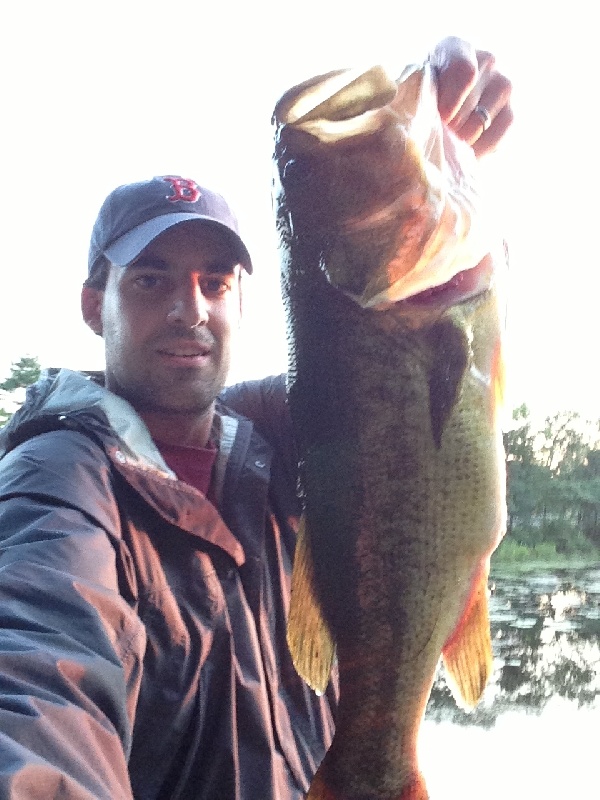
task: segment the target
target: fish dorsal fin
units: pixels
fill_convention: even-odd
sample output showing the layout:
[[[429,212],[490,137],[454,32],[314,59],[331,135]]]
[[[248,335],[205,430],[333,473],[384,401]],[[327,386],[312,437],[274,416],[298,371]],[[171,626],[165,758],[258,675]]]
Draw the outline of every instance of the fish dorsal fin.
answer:
[[[335,654],[335,645],[328,626],[323,617],[320,605],[315,592],[313,563],[309,537],[306,530],[304,515],[300,522],[296,547],[292,577],[290,608],[287,631],[287,639],[294,665],[299,675],[318,693],[323,693],[327,687]]]
[[[468,710],[475,707],[482,695],[492,671],[493,661],[488,606],[488,592],[487,587],[488,569],[486,568],[478,580],[463,617],[443,649],[443,661],[447,674],[448,682],[458,704]]]

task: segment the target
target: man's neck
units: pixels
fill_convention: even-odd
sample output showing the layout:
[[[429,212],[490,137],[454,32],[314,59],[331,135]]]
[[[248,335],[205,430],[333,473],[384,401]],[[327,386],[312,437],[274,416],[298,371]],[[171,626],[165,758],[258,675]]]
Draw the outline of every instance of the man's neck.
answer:
[[[201,416],[185,413],[143,412],[139,413],[146,424],[154,440],[158,443],[190,447],[203,448],[208,444],[212,428],[214,416],[214,408],[210,407]]]

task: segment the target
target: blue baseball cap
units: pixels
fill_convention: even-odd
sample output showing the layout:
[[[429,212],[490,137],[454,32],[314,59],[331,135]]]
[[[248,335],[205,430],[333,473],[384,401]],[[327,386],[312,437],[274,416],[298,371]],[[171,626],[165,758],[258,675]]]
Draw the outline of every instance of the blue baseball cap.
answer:
[[[92,232],[88,262],[89,277],[103,255],[114,265],[125,267],[137,258],[142,251],[159,235],[172,226],[195,219],[214,227],[223,233],[237,254],[241,265],[251,274],[253,269],[249,253],[240,236],[236,218],[223,196],[198,185],[195,181],[177,176],[159,176],[147,181],[123,185],[118,187],[108,195],[101,208]]]

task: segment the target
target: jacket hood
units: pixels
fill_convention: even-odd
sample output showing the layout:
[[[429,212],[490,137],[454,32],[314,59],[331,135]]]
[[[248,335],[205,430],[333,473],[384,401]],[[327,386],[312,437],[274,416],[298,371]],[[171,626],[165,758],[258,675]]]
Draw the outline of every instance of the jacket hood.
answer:
[[[20,443],[42,432],[65,427],[79,427],[79,423],[90,429],[106,444],[111,442],[127,453],[128,458],[173,477],[175,476],[164,461],[152,439],[144,422],[129,403],[103,386],[103,373],[95,372],[85,373],[62,369],[48,369],[43,371],[38,381],[27,389],[26,400],[0,432],[0,458]]]

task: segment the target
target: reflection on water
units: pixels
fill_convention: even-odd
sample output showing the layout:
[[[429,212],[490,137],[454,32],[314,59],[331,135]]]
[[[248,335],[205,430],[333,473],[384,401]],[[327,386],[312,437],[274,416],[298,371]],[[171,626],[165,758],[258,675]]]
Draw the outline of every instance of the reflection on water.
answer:
[[[420,739],[420,757],[432,800],[543,797],[547,800],[569,797],[600,797],[597,774],[597,744],[600,727],[600,564],[592,568],[541,570],[535,573],[512,575],[492,570],[490,611],[495,660],[493,677],[478,707],[470,714],[458,709],[445,683],[442,667],[436,677]]]
[[[541,711],[551,698],[559,696],[574,702],[580,707],[595,705],[600,693],[600,567],[581,569],[564,569],[517,575],[491,574],[490,616],[495,658],[493,676],[480,704],[473,712],[467,713],[457,708],[446,685],[442,669],[438,674],[428,707],[427,718],[436,720],[449,719],[459,724],[488,726],[494,724],[500,714],[508,710],[522,709],[530,713]]]
[[[571,701],[553,697],[539,714],[506,711],[491,728],[461,725],[450,722],[426,721],[422,727],[419,745],[420,764],[426,778],[431,800],[585,800],[594,800],[600,796],[598,781],[598,733],[600,729],[600,711],[586,706],[579,708]]]

